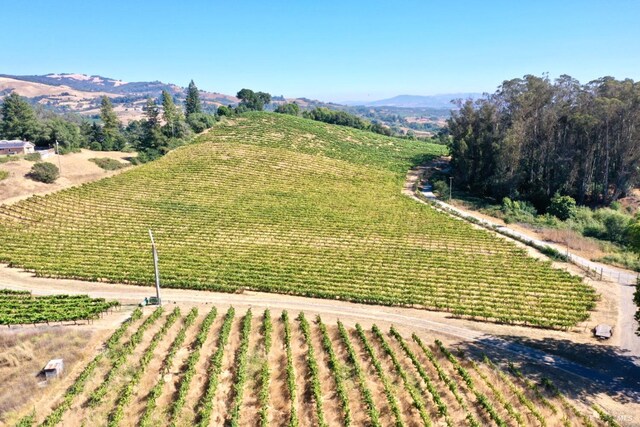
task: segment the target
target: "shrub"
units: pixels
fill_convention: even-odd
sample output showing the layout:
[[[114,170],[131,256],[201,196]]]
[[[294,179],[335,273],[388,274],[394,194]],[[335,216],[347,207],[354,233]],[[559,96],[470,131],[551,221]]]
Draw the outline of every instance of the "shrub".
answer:
[[[506,223],[520,222],[527,223],[534,223],[536,219],[537,211],[533,205],[530,202],[513,200],[507,197],[505,197],[502,202],[502,211],[504,214],[504,219]]]
[[[0,181],[4,180],[4,179],[8,178],[9,174],[8,171],[0,170]]]
[[[20,160],[15,156],[14,156],[6,155],[8,156],[0,157],[0,164]]]
[[[444,200],[449,200],[449,188],[448,184],[444,181],[435,181],[433,184],[433,191],[438,194],[439,197]]]
[[[30,161],[37,162],[42,160],[41,154],[37,152],[33,152],[35,153],[30,153],[25,155],[24,158],[25,160]]]
[[[95,141],[91,143],[89,148],[93,151],[102,151],[102,146],[100,142],[96,141]]]
[[[220,107],[219,105],[217,112],[218,116],[229,116],[233,115],[233,110],[227,106],[221,105]]]
[[[210,128],[214,125],[216,120],[214,116],[209,114],[203,113],[193,113],[188,116],[187,122],[194,132],[199,133],[205,130]]]
[[[575,216],[577,208],[576,201],[570,196],[562,196],[558,193],[556,193],[551,200],[551,203],[547,210],[548,213],[564,221]]]
[[[288,103],[282,104],[277,106],[275,110],[276,113],[287,114],[291,115],[298,116],[300,112],[300,109],[298,105],[294,102],[292,103]]]
[[[88,160],[94,163],[101,168],[108,171],[118,170],[127,166],[127,164],[121,162],[115,159],[109,158],[92,158]]]
[[[606,208],[595,210],[594,217],[598,224],[597,228],[589,229],[585,229],[585,235],[590,235],[602,239],[618,243],[624,243],[627,229],[631,221],[631,217],[621,212]]]
[[[640,254],[640,219],[636,219],[635,221],[630,222],[627,228],[626,233],[626,239],[630,249],[637,254]]]
[[[614,253],[608,254],[596,260],[597,261],[620,266],[640,273],[640,261],[637,255],[633,253],[627,252],[618,252]]]
[[[53,183],[59,176],[59,170],[57,166],[51,163],[43,162],[34,164],[30,171],[28,175],[33,180],[45,183]]]

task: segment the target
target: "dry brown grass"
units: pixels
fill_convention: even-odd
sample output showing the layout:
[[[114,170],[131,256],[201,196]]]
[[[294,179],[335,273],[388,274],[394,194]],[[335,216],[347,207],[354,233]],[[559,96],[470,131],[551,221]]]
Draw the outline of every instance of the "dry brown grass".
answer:
[[[36,376],[49,360],[55,358],[63,358],[65,363],[65,369],[68,373],[77,361],[81,359],[92,334],[89,330],[83,329],[52,327],[40,327],[36,328],[7,329],[0,332],[0,388],[0,423],[6,422],[11,413],[19,409],[33,398],[42,394],[46,390],[37,384],[43,380]]]
[[[602,256],[603,252],[600,244],[592,239],[583,236],[576,231],[563,229],[541,229],[538,233],[544,240],[564,245],[568,245],[570,249],[579,251],[585,253],[592,254],[592,257],[597,257]]]

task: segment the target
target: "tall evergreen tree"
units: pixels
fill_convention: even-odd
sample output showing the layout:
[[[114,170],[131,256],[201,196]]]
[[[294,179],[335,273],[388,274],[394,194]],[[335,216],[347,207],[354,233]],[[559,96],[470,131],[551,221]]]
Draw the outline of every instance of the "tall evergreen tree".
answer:
[[[188,87],[185,103],[186,117],[190,116],[191,114],[198,113],[202,112],[202,108],[201,103],[199,96],[199,92],[193,80],[191,80]]]
[[[149,97],[148,96],[144,110],[146,119],[146,123],[148,128],[158,128],[160,125],[160,115],[156,101]]]
[[[144,134],[141,143],[141,148],[151,160],[166,153],[169,149],[166,136],[162,133],[160,123],[160,114],[156,101],[148,97],[144,110],[146,119],[144,123]]]
[[[114,110],[111,101],[107,96],[103,96],[101,102],[100,117],[103,123],[103,127],[102,132],[104,136],[104,139],[102,143],[102,149],[107,151],[116,148],[120,148],[124,143],[120,130],[120,123]]]
[[[112,133],[115,134],[119,129],[120,123],[114,110],[111,100],[106,96],[102,96],[101,102],[100,117],[103,123],[103,129],[105,134],[108,135]]]
[[[177,122],[181,120],[181,114],[175,104],[171,95],[167,91],[163,90],[162,93],[163,118],[169,131],[169,136],[175,137],[176,133],[176,129]]]
[[[33,110],[26,100],[14,92],[5,98],[0,111],[2,118],[0,122],[0,136],[9,139],[20,139],[32,141],[36,140],[38,136],[40,127]]]

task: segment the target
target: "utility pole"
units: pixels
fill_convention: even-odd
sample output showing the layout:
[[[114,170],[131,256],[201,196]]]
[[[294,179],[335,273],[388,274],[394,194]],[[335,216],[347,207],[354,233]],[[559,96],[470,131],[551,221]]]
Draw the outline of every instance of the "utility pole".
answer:
[[[153,260],[154,264],[155,282],[156,290],[156,294],[158,302],[158,305],[162,305],[160,295],[160,280],[158,262],[158,256],[153,235],[152,231],[153,230],[149,229],[149,235],[151,240]]]
[[[451,175],[449,178],[450,182],[449,189],[449,200],[453,199],[452,198],[452,181],[453,177]]]
[[[60,175],[62,174],[61,165],[61,161],[59,148],[59,144],[57,139],[55,140],[56,148],[56,153],[58,157],[59,165],[59,169]]]

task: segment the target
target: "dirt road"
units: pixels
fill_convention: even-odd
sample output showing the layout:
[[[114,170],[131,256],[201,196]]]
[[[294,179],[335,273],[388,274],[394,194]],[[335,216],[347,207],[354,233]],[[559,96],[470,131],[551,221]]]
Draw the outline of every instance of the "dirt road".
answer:
[[[568,256],[573,264],[590,271],[601,274],[602,278],[618,285],[619,289],[618,318],[615,329],[619,335],[619,345],[621,349],[636,357],[640,357],[640,336],[635,335],[638,325],[634,318],[637,308],[633,302],[633,295],[638,274],[630,271],[595,262],[575,254],[552,242],[543,241],[487,218],[472,211],[462,209],[437,199],[433,192],[430,184],[424,182],[422,187],[419,191],[426,198],[447,210],[453,211],[463,217],[470,217],[484,226],[495,229],[503,235],[511,236],[520,241],[528,242],[538,246],[549,246]],[[418,177],[408,177],[404,193],[411,188],[415,188]],[[416,200],[423,202],[413,194],[409,194]],[[420,175],[422,171],[416,171],[416,175]]]

